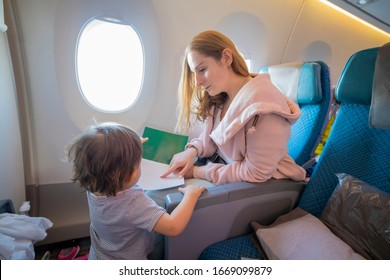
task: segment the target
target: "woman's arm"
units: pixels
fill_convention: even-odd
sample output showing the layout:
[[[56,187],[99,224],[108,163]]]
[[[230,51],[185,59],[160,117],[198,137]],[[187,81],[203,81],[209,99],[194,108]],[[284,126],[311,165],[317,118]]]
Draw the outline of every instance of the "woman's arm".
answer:
[[[157,222],[153,229],[153,231],[157,232],[164,235],[171,236],[176,236],[180,234],[184,230],[188,223],[191,217],[197,201],[202,193],[206,188],[200,186],[190,185],[184,188],[179,188],[180,192],[184,193],[184,196],[182,200],[179,205],[175,208],[171,214],[164,213]]]

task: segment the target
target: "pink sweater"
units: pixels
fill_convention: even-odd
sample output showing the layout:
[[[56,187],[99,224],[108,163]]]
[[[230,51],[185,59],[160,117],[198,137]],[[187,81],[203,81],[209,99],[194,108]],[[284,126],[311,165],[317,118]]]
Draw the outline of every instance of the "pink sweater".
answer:
[[[273,85],[268,74],[259,74],[242,87],[234,99],[220,124],[212,132],[213,124],[213,117],[208,118],[205,123],[205,128],[199,137],[191,140],[187,146],[193,146],[197,148],[199,157],[208,157],[214,154],[217,147],[233,162],[225,164],[210,163],[204,166],[194,168],[194,177],[208,180],[216,184],[244,181],[253,182],[264,182],[271,178],[281,179],[288,178],[297,181],[304,180],[306,175],[305,170],[296,164],[288,154],[287,144],[291,131],[291,125],[300,117],[300,110],[297,104],[290,100]],[[257,123],[253,122],[257,114],[259,117]]]

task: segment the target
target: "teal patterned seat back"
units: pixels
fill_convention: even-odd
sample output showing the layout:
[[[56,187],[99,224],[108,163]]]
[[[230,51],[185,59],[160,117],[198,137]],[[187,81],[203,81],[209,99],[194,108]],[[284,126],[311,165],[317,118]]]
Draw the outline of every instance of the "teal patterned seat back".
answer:
[[[300,207],[317,216],[321,214],[338,181],[335,173],[347,173],[376,187],[390,193],[390,131],[369,127],[369,114],[375,65],[378,48],[374,48],[357,52],[349,59],[341,75],[336,88],[336,98],[341,104],[340,108],[321,156],[299,203]]]
[[[314,159],[314,153],[328,121],[328,116],[331,105],[331,93],[329,71],[328,65],[325,62],[317,61],[314,63],[320,66],[318,70],[319,74],[314,82],[318,83],[319,89],[321,91],[322,97],[320,101],[316,103],[302,103],[298,102],[301,110],[301,115],[297,122],[292,125],[291,130],[291,135],[288,144],[289,154],[294,159],[297,164],[306,168],[310,167],[313,163],[312,159]],[[303,86],[302,87],[301,91],[304,91]]]

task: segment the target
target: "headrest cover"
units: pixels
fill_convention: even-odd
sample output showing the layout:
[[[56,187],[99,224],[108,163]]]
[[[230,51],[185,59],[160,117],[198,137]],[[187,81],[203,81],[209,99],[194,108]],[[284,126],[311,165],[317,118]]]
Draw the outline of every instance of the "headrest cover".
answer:
[[[292,62],[294,63],[289,63],[265,67],[259,73],[269,73],[272,83],[282,92],[291,99],[300,104],[313,104],[318,103],[322,100],[321,83],[320,73],[321,67],[318,63],[312,62]]]
[[[360,51],[352,55],[347,62],[341,74],[336,88],[335,95],[337,100],[342,103],[359,104],[370,105],[371,102],[372,88],[376,57],[377,57],[378,48],[373,48]]]
[[[388,43],[383,46],[379,48],[375,66],[374,79],[373,84],[371,105],[369,115],[369,123],[371,127],[383,129],[390,129],[390,62],[390,43]]]

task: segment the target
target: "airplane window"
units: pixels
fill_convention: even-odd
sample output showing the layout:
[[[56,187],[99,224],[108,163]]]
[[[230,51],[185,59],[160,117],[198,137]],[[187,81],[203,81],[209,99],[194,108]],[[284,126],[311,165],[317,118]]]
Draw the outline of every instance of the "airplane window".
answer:
[[[78,41],[76,63],[79,87],[84,97],[89,104],[96,109],[108,112],[118,112],[126,110],[136,103],[142,84],[144,72],[144,54],[141,42],[137,33],[132,26],[116,19],[110,18],[100,18],[91,20],[84,28],[81,33]]]

